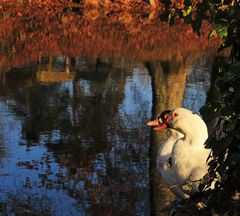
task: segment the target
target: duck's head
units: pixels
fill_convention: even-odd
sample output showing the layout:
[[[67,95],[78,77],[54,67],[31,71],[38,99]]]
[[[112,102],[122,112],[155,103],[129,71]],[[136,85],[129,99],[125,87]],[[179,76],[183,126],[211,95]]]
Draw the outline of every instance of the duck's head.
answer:
[[[201,135],[207,136],[208,132],[207,131],[207,127],[205,123],[199,115],[193,112],[192,111],[182,107],[178,107],[170,112],[168,118],[168,122],[167,122],[169,126],[170,127],[184,134],[197,134],[200,132]]]
[[[170,127],[169,123],[170,113],[171,115],[171,110],[166,110],[164,111],[160,114],[156,120],[151,121],[146,124],[149,126],[154,127],[154,130],[162,130]]]
[[[200,133],[202,137],[207,138],[208,134],[206,125],[204,121],[202,120],[200,116],[187,109],[180,107],[179,108],[175,108],[177,109],[163,111],[160,116],[156,120],[148,122],[147,125],[149,126],[153,126],[155,131],[156,130],[160,130],[168,128],[170,128],[174,129],[183,134],[187,134],[192,136]]]

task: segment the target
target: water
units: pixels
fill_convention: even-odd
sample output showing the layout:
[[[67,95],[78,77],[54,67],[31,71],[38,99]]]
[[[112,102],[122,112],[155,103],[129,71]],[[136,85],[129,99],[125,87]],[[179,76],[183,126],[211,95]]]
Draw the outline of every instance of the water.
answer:
[[[0,190],[0,200],[2,213],[12,214],[22,212],[40,213],[48,215],[101,215],[105,214],[144,215],[150,215],[151,210],[150,197],[150,176],[149,172],[150,164],[149,152],[150,144],[150,130],[145,124],[151,118],[153,101],[151,76],[145,65],[140,61],[122,63],[121,61],[91,63],[79,58],[70,58],[58,57],[52,58],[44,57],[41,61],[33,63],[8,72],[5,81],[0,84],[0,120],[1,159],[0,176],[1,181]],[[192,82],[186,85],[184,104],[191,105],[195,99],[187,96],[191,89],[198,91],[199,82]],[[193,71],[200,67],[206,69],[207,63],[203,64],[201,59],[200,64],[191,67],[188,76],[192,77]],[[202,100],[198,101],[201,105],[205,102],[207,88],[202,88],[201,94],[205,94]],[[45,69],[50,67],[54,69],[50,72]],[[63,62],[71,61],[67,67]]]
[[[91,215],[108,214],[119,211],[127,215],[147,215],[149,211],[149,159],[148,154],[149,144],[149,129],[146,125],[147,120],[151,118],[152,97],[151,84],[151,78],[147,70],[141,63],[136,62],[127,68],[115,64],[111,66],[104,64],[97,67],[93,64],[88,66],[92,69],[78,72],[76,65],[73,72],[73,80],[60,82],[49,81],[47,77],[39,80],[37,67],[33,67],[34,72],[23,76],[28,67],[23,67],[7,75],[5,84],[1,84],[0,104],[1,118],[0,128],[1,136],[0,201],[8,214],[22,210],[28,210],[32,212],[40,212],[52,215],[83,215],[83,213]],[[83,63],[78,68],[87,65]],[[59,58],[54,59],[58,64]],[[42,63],[37,66],[45,67]],[[103,73],[98,78],[99,73]]]
[[[112,13],[113,19],[109,19],[103,13],[91,18],[91,14],[96,11],[85,11],[81,14],[67,13],[59,7],[58,11],[46,12],[46,16],[38,16],[33,17],[28,14],[20,14],[17,20],[11,12],[1,12],[3,37],[0,37],[0,182],[0,215],[95,215],[166,215],[159,210],[171,202],[174,198],[164,186],[154,167],[156,150],[164,136],[151,138],[151,132],[146,123],[165,109],[169,109],[182,105],[197,112],[205,102],[210,83],[211,61],[209,55],[203,55],[202,48],[210,45],[204,39],[195,37],[185,26],[178,25],[176,29],[146,18],[146,14],[135,17],[126,11],[120,19]],[[192,35],[193,39],[189,42],[188,35]],[[129,25],[129,20],[134,23],[134,26]]]

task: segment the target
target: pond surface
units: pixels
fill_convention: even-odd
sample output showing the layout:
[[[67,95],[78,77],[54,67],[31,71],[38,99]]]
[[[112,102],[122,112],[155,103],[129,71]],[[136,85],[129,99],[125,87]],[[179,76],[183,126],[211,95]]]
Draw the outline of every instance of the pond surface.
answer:
[[[148,70],[144,64],[138,61],[126,62],[119,60],[101,60],[89,61],[79,58],[51,57],[44,57],[39,61],[10,71],[6,74],[5,81],[0,84],[0,152],[1,156],[0,179],[0,195],[1,211],[10,215],[21,212],[40,213],[48,215],[113,215],[117,212],[121,215],[150,215],[151,211],[150,196],[149,152],[150,142],[150,130],[145,124],[152,116],[152,105],[153,97],[152,92],[151,77]],[[193,74],[206,70],[206,63],[201,63],[205,59],[201,59],[198,64],[189,68],[189,80],[186,87],[184,104],[191,106],[198,94],[203,95],[193,107],[198,109],[206,99],[206,91],[210,86],[203,86],[204,77],[194,81]]]
[[[164,27],[168,35],[172,35],[172,39],[165,40],[169,36],[159,36],[155,34],[160,24],[156,23],[149,25],[149,20],[141,20],[134,28],[124,19],[121,24],[101,18],[90,20],[91,14],[79,15],[56,15],[50,19],[51,13],[46,16],[35,17],[33,22],[22,15],[21,20],[4,13],[0,17],[7,27],[0,39],[2,45],[0,51],[0,202],[0,215],[95,215],[166,215],[158,211],[174,199],[161,182],[161,179],[154,169],[153,146],[161,142],[157,139],[153,142],[151,131],[146,125],[149,120],[157,115],[163,110],[182,105],[197,112],[205,102],[211,79],[211,54],[204,55],[197,53],[197,47],[205,43],[203,39],[190,43],[186,53],[178,53],[178,47],[182,46],[181,41],[188,43],[184,38],[176,42],[173,29]],[[182,37],[181,31],[186,32],[186,26],[179,26],[176,31],[177,38]]]
[[[66,59],[62,57],[52,59],[54,72],[44,71],[45,63],[33,64],[8,73],[5,84],[1,84],[0,105],[1,168],[0,173],[1,183],[0,187],[1,203],[7,203],[6,212],[16,211],[17,205],[29,205],[23,208],[48,213],[52,215],[80,215],[84,213],[92,215],[107,213],[121,212],[125,214],[148,214],[149,208],[149,159],[148,155],[149,141],[149,130],[146,126],[147,120],[151,118],[152,97],[151,86],[151,78],[143,64],[137,62],[131,63],[126,67],[121,66],[121,62],[112,63],[104,62],[93,63],[73,58],[74,66],[69,74],[63,66]],[[57,75],[67,75],[57,83],[47,76]],[[68,81],[68,76],[74,79]],[[37,72],[37,68],[43,69]],[[49,58],[43,59],[48,62]]]

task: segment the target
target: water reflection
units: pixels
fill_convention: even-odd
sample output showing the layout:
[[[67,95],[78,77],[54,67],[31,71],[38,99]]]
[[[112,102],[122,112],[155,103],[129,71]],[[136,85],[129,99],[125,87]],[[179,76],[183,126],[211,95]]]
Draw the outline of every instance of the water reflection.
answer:
[[[187,107],[197,113],[199,113],[199,109],[205,104],[207,96],[206,92],[207,93],[210,87],[211,83],[211,78],[212,66],[213,58],[211,57],[206,58],[202,57],[202,58],[197,59],[191,67],[188,73],[187,81],[184,94],[183,107]]]
[[[203,37],[195,36],[190,27],[178,21],[175,26],[169,27],[167,23],[161,23],[157,14],[148,11],[136,13],[125,8],[119,11],[112,8],[110,12],[89,7],[77,12],[59,5],[53,9],[47,6],[36,7],[34,3],[30,8],[22,7],[17,8],[10,3],[10,6],[0,6],[0,45],[0,182],[0,214],[6,214],[81,215],[161,215],[160,209],[174,199],[162,183],[154,168],[156,149],[167,134],[158,133],[151,136],[149,128],[144,124],[163,110],[183,105],[197,112],[204,103],[209,85],[208,80],[211,62],[200,56],[203,52],[212,53],[219,41],[215,40],[210,42],[206,40],[209,24],[203,23]]]
[[[43,57],[38,61],[17,69],[13,69],[6,74],[5,79],[0,85],[0,176],[1,180],[0,195],[1,212],[7,214],[23,212],[38,213],[46,215],[101,215],[105,214],[114,215],[164,215],[160,210],[175,199],[164,186],[155,168],[155,156],[159,145],[168,134],[154,133],[154,141],[150,146],[150,132],[145,123],[152,117],[152,106],[155,115],[164,109],[184,105],[196,111],[204,104],[209,85],[203,85],[210,75],[211,63],[205,57],[199,58],[190,57],[157,62],[127,61],[123,59],[100,59],[90,60],[82,58],[64,57]],[[198,103],[195,103],[195,92],[199,97]]]
[[[5,207],[0,210],[4,213],[23,211],[39,212],[52,215],[77,215],[88,214],[93,215],[112,214],[116,212],[127,215],[149,215],[150,210],[148,177],[149,163],[148,155],[149,141],[149,130],[144,123],[151,117],[152,96],[151,89],[151,79],[143,64],[136,62],[130,64],[126,67],[122,67],[122,61],[117,61],[110,64],[103,61],[87,62],[83,59],[75,59],[74,68],[71,64],[70,70],[74,75],[72,81],[59,82],[59,78],[54,82],[52,78],[39,79],[39,67],[43,68],[51,62],[58,62],[60,58],[50,58],[38,64],[32,64],[7,74],[5,83],[0,85],[1,129],[1,144],[3,148],[0,173],[1,177],[0,198]],[[52,70],[56,73],[63,73],[62,69]]]

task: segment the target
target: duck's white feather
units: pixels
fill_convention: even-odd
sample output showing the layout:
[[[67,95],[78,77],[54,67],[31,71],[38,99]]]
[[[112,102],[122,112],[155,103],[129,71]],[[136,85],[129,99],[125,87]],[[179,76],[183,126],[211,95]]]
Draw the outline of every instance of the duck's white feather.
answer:
[[[203,120],[196,114],[191,111],[184,108],[176,108],[172,113],[172,117],[169,123],[173,129],[171,129],[171,135],[160,147],[158,151],[157,160],[157,167],[161,175],[163,181],[171,190],[175,195],[181,198],[186,198],[190,195],[198,190],[199,180],[206,174],[208,167],[206,161],[210,151],[204,148],[204,144],[208,136],[207,127]],[[191,181],[191,186],[190,190],[184,190],[183,186],[187,181]],[[177,115],[175,116],[175,112]]]
[[[179,186],[186,194],[190,195],[198,190],[198,186],[200,182],[201,178],[207,173],[208,166],[206,161],[209,154],[210,150],[204,148],[204,144],[208,136],[207,127],[203,120],[197,115],[186,109],[182,108],[178,108],[173,111],[173,115],[177,112],[177,117],[172,117],[171,123],[172,127],[183,134],[184,136],[176,141],[173,146],[172,151],[172,167],[175,177],[177,184],[181,185],[185,182],[189,181],[192,185],[190,190],[188,191],[183,190],[183,187]]]
[[[188,197],[179,187],[175,187],[177,180],[176,182],[176,177],[174,171],[172,167],[172,149],[174,145],[177,140],[183,137],[183,135],[175,130],[169,129],[170,131],[170,135],[168,139],[163,143],[160,145],[157,156],[157,163],[156,163],[158,171],[160,172],[161,177],[163,181],[170,189],[176,196],[183,199]]]

